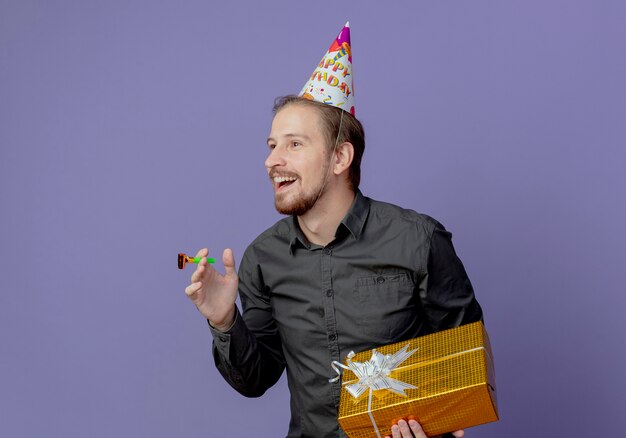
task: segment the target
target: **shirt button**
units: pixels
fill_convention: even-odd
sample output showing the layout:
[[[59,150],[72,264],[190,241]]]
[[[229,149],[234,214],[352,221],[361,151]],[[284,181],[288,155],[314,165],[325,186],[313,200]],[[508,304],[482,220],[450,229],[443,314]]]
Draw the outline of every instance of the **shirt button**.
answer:
[[[333,291],[332,289],[328,289],[326,292],[326,296],[328,297],[332,297],[333,295]]]
[[[323,251],[325,255],[331,255],[332,251],[332,249],[328,248],[324,248],[324,250]]]
[[[329,337],[330,342],[331,341],[334,341],[336,339],[336,335],[335,334],[331,334]]]
[[[376,281],[377,281],[378,284],[381,284],[385,282],[385,278],[381,276],[379,276]]]

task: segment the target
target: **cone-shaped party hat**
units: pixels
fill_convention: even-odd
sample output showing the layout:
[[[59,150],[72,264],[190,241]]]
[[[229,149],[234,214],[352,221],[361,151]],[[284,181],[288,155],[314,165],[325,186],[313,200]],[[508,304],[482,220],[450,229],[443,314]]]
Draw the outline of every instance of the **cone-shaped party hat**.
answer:
[[[301,91],[299,95],[305,98],[334,106],[355,115],[352,74],[352,64],[349,21],[347,22],[324,56],[311,76]]]

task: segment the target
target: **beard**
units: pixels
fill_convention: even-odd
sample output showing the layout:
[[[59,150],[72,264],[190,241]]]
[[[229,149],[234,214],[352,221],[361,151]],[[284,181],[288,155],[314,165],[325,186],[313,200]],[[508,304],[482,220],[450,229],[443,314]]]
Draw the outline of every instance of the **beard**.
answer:
[[[282,194],[275,194],[275,208],[280,214],[301,216],[308,212],[316,203],[323,193],[325,187],[324,180],[321,180],[310,192],[296,194],[294,199],[288,199],[288,196],[282,196]]]
[[[329,161],[321,173],[324,177],[313,187],[308,191],[299,193],[292,195],[286,194],[284,195],[279,193],[275,194],[275,207],[279,214],[302,216],[310,210],[311,210],[318,200],[323,195],[326,190],[326,181],[330,164]],[[294,184],[298,183],[302,180],[298,179]]]

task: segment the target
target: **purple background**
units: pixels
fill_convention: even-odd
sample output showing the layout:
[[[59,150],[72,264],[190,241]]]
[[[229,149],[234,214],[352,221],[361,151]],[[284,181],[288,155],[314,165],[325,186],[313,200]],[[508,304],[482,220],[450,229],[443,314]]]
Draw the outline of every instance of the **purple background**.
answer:
[[[626,4],[622,1],[594,1],[338,2],[72,1],[1,1],[0,11],[0,435],[4,437],[131,437],[284,436],[288,420],[288,396],[283,380],[262,399],[245,399],[230,389],[216,372],[210,354],[210,335],[205,322],[182,292],[192,271],[180,272],[175,267],[176,253],[208,246],[218,257],[224,247],[232,247],[238,260],[249,241],[278,219],[263,165],[274,97],[298,92],[347,18],[351,21],[357,113],[369,135],[363,166],[363,193],[435,216],[449,228],[484,309],[495,352],[501,421],[469,430],[467,437],[604,436],[623,434],[625,381],[626,187]]]

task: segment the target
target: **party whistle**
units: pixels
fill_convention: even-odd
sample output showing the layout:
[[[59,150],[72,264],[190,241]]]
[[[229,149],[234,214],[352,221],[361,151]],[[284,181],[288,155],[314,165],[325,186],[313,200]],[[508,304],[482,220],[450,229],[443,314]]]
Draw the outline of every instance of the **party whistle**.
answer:
[[[186,264],[189,263],[198,263],[200,262],[202,258],[201,257],[197,257],[193,258],[183,253],[179,253],[178,256],[178,268],[182,270],[183,269],[184,269]],[[215,263],[215,259],[213,258],[207,258],[207,262],[210,263]]]

